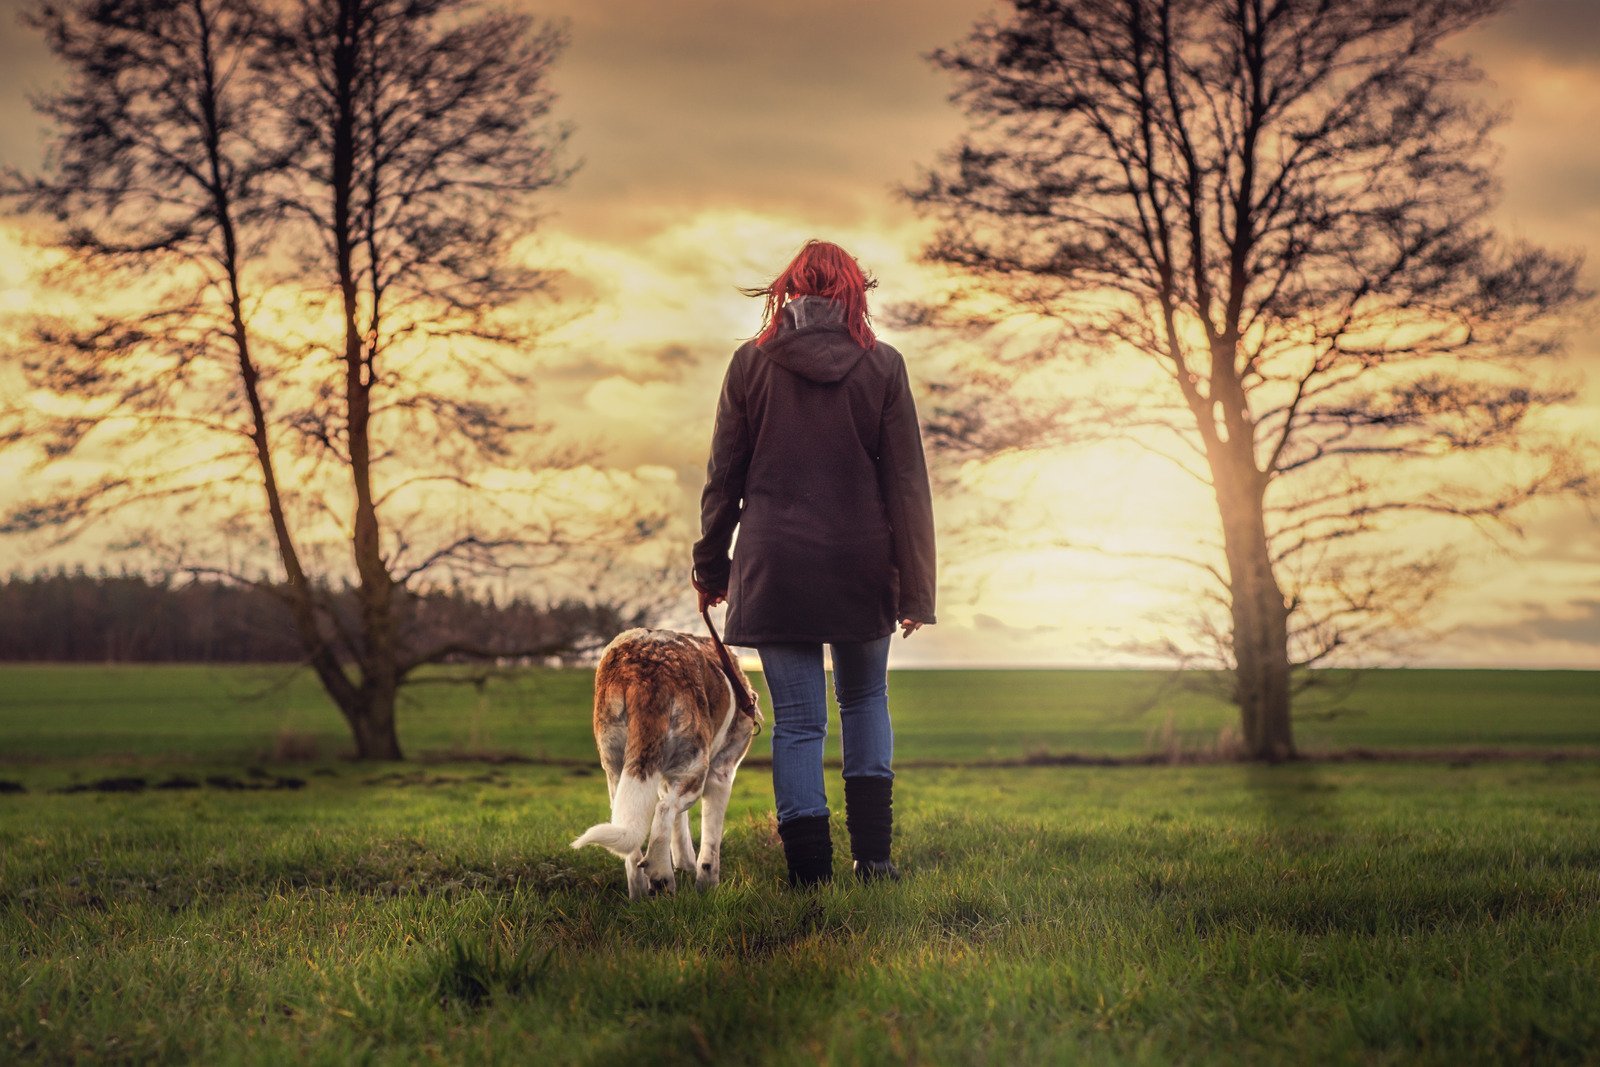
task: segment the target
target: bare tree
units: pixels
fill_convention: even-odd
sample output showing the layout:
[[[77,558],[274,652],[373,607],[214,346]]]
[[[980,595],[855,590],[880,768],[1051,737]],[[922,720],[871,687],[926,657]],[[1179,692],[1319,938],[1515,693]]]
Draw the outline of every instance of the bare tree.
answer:
[[[973,119],[967,135],[907,195],[942,223],[925,256],[979,282],[977,291],[912,310],[912,319],[982,332],[1021,318],[1050,327],[948,380],[934,420],[945,445],[977,455],[1117,434],[1168,457],[1208,486],[1219,510],[1221,541],[1215,561],[1200,559],[1230,617],[1222,635],[1249,756],[1274,760],[1294,754],[1290,714],[1293,667],[1321,662],[1438,579],[1443,560],[1427,555],[1390,561],[1360,550],[1362,539],[1404,513],[1434,513],[1505,525],[1530,498],[1592,487],[1581,455],[1537,426],[1539,410],[1571,398],[1571,390],[1540,379],[1535,364],[1559,350],[1559,314],[1585,296],[1575,283],[1580,259],[1500,238],[1487,219],[1496,197],[1490,134],[1502,116],[1472,99],[1473,66],[1440,50],[1441,41],[1501,8],[1501,0],[1013,0],[1007,13],[979,23],[963,44],[930,57],[958,80],[954,99]],[[1067,359],[1119,360],[1140,387],[1090,396],[1035,392],[1024,380]],[[1462,457],[1500,455],[1494,477],[1462,468]],[[992,409],[973,400],[999,387],[1007,403]]]
[[[439,580],[477,580],[550,565],[571,552],[606,553],[651,535],[659,519],[648,511],[560,500],[555,476],[578,457],[546,446],[542,427],[515,418],[531,385],[512,363],[534,338],[531,303],[548,279],[526,265],[537,196],[567,176],[556,156],[567,131],[551,123],[546,71],[564,43],[560,31],[522,16],[480,12],[464,0],[89,0],[39,3],[30,17],[73,76],[69,90],[38,102],[57,128],[43,177],[12,177],[19,206],[47,212],[64,224],[57,282],[103,293],[95,320],[42,320],[24,361],[31,388],[52,400],[32,410],[28,438],[47,465],[68,456],[116,454],[116,473],[29,501],[5,525],[8,532],[54,527],[69,535],[103,518],[152,505],[247,538],[265,517],[284,580],[253,581],[241,567],[202,563],[186,569],[258,585],[286,602],[310,665],[350,725],[359,758],[400,758],[394,715],[398,689],[423,666],[452,659],[513,659],[570,651],[572,627],[482,641],[411,618],[419,589]],[[355,591],[355,615],[337,605],[343,583]],[[491,471],[523,473],[521,481],[485,477]]]

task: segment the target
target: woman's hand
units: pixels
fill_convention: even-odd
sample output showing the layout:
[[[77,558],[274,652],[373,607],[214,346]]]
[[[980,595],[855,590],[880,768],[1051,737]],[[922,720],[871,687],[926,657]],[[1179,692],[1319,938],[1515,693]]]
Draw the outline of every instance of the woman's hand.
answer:
[[[902,628],[902,637],[905,638],[920,629],[923,624],[919,621],[907,619],[900,620]]]
[[[698,610],[704,614],[708,609],[724,602],[726,597],[726,589],[714,591],[702,585],[697,575],[691,574],[690,582],[698,597]]]

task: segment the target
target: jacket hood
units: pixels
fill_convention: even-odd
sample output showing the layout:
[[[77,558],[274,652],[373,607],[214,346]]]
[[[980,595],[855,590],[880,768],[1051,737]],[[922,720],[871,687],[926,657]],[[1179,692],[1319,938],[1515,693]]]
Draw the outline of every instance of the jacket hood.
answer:
[[[860,360],[866,350],[857,345],[848,332],[842,305],[819,296],[805,295],[789,300],[783,308],[777,335],[758,349],[775,363],[814,382],[829,383],[841,381]]]

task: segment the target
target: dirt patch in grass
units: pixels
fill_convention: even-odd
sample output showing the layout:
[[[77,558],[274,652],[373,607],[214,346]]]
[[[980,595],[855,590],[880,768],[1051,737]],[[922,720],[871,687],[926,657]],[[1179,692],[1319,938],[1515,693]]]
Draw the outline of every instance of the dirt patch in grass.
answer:
[[[582,761],[565,758],[543,758],[506,750],[484,750],[447,749],[443,750],[429,750],[416,757],[415,762],[427,764],[469,762],[495,765],[512,764],[571,765]]]
[[[77,783],[51,790],[56,793],[65,794],[88,792],[113,793],[123,793],[140,792],[146,789],[148,785],[147,780],[141,777],[120,776],[103,778],[87,783]]]
[[[102,793],[137,793],[150,789],[174,791],[200,789],[203,783],[191,777],[183,775],[174,775],[153,785],[144,777],[122,776],[101,778],[90,782],[75,783],[50,790],[55,794]],[[207,776],[203,785],[216,789],[230,791],[297,790],[307,785],[303,779],[272,774],[252,768],[248,781],[229,775],[219,774]]]
[[[251,780],[247,781],[227,775],[211,775],[206,777],[205,781],[207,785],[217,789],[234,791],[285,790],[297,790],[305,787],[306,783],[304,779],[294,777],[274,775],[252,767],[247,773]]]
[[[1420,749],[1381,749],[1363,748],[1306,751],[1284,764],[1408,762],[1442,764],[1455,768],[1469,767],[1477,763],[1600,761],[1600,748],[1576,747],[1555,749],[1491,747]],[[983,758],[963,760],[897,760],[897,767],[940,769],[1027,767],[1137,767],[1214,765],[1248,763],[1232,755],[1201,750],[1192,752],[1157,752],[1114,755],[1037,751],[1019,757]],[[758,757],[745,760],[743,766],[771,766],[771,759]],[[828,761],[838,767],[838,761]]]
[[[511,784],[497,772],[487,772],[474,775],[456,775],[432,774],[423,771],[405,772],[398,771],[361,780],[363,784],[408,787],[432,787],[465,784],[491,784],[504,787]]]

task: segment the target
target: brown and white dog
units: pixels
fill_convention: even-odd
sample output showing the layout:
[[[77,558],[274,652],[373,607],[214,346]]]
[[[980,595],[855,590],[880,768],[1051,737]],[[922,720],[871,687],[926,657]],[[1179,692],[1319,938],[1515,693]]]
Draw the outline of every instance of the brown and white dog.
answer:
[[[630,898],[676,890],[675,869],[697,869],[696,885],[704,890],[718,884],[724,819],[735,773],[750,746],[760,714],[753,719],[739,712],[732,688],[711,640],[672,631],[640,628],[623,632],[605,648],[596,672],[593,731],[611,795],[611,821],[594,826],[571,844],[575,850],[596,843],[624,859]],[[696,860],[687,810],[703,796],[700,849]],[[734,670],[754,705],[754,692],[735,663]]]

